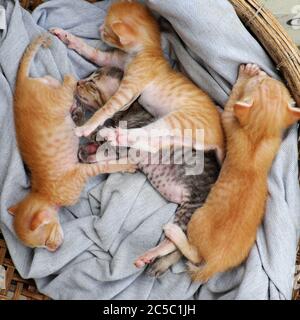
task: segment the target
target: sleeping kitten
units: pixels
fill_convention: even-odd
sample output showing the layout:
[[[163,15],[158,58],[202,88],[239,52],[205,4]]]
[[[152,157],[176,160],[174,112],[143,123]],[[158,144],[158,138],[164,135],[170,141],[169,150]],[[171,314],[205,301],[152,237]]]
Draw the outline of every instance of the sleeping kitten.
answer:
[[[97,70],[88,77],[88,78],[78,81],[75,94],[76,103],[76,107],[72,112],[72,118],[77,126],[88,118],[87,112],[91,112],[93,113],[105,104],[111,96],[113,96],[119,87],[124,74],[121,69],[114,67],[102,67]],[[104,124],[105,127],[116,127],[121,119],[127,122],[127,127],[130,128],[142,127],[154,121],[154,117],[137,103],[134,102],[127,110],[118,112],[111,118],[107,120]]]
[[[104,23],[100,30],[103,41],[115,48],[120,49],[109,52],[102,52],[85,44],[82,40],[61,29],[56,28],[49,30],[70,47],[86,58],[101,66],[115,66],[124,69],[124,77],[118,90],[98,112],[82,126],[76,128],[76,135],[81,136],[88,136],[100,125],[117,112],[126,109],[140,96],[140,101],[147,111],[155,117],[156,121],[142,128],[128,130],[122,129],[104,129],[100,131],[100,135],[111,141],[113,145],[134,146],[149,151],[148,137],[155,138],[156,144],[160,142],[159,138],[163,133],[154,136],[153,129],[157,131],[168,131],[168,136],[174,137],[171,143],[177,145],[188,144],[193,147],[208,150],[216,150],[219,160],[222,161],[224,154],[224,138],[219,113],[211,99],[200,89],[182,74],[173,70],[164,57],[161,47],[159,27],[156,21],[148,9],[140,3],[132,1],[118,1],[110,7]],[[204,146],[197,143],[197,129],[204,129]],[[186,141],[184,135],[185,128],[192,130],[192,137]],[[176,136],[174,130],[180,131]]]
[[[267,177],[273,161],[279,148],[284,130],[300,119],[300,109],[294,108],[292,99],[288,91],[282,83],[269,77],[256,66],[250,64],[240,68],[239,76],[223,114],[223,123],[227,139],[227,154],[219,178],[213,187],[204,205],[194,213],[188,225],[188,240],[181,229],[175,225],[169,224],[164,229],[167,237],[174,242],[181,252],[193,263],[203,263],[199,267],[191,266],[193,279],[197,281],[206,281],[219,272],[223,272],[241,264],[247,257],[251,248],[255,242],[257,230],[263,217],[267,195]]]
[[[31,173],[31,191],[21,202],[8,209],[10,213],[15,215],[14,220],[14,227],[17,235],[24,244],[30,247],[44,247],[51,251],[56,250],[61,244],[63,240],[63,233],[59,221],[57,213],[60,206],[67,206],[75,204],[78,200],[83,187],[88,178],[103,173],[122,171],[131,171],[135,169],[135,165],[122,165],[116,164],[112,165],[106,162],[88,165],[79,163],[77,157],[79,139],[74,133],[74,124],[69,113],[74,101],[74,92],[77,81],[70,75],[65,75],[63,84],[49,76],[38,78],[32,78],[28,76],[31,61],[41,45],[46,47],[50,44],[50,40],[45,34],[35,39],[28,47],[21,61],[18,72],[14,98],[14,115],[18,146],[22,156]]]
[[[191,216],[196,209],[202,206],[212,186],[216,181],[219,171],[219,165],[214,151],[206,151],[204,155],[204,170],[202,174],[192,175],[187,175],[186,172],[189,166],[185,157],[182,164],[178,161],[182,151],[172,150],[170,155],[166,154],[165,157],[170,156],[170,164],[163,164],[166,159],[162,159],[163,155],[160,153],[154,155],[160,159],[154,163],[158,164],[147,164],[142,161],[138,164],[138,168],[145,174],[152,185],[164,197],[169,201],[174,202],[179,204],[174,221],[184,232]],[[103,67],[95,72],[86,79],[79,81],[77,87],[75,95],[76,96],[78,113],[75,108],[76,121],[82,122],[82,118],[86,119],[90,110],[95,111],[103,107],[108,99],[118,88],[122,79],[123,73],[121,70],[114,67]],[[105,122],[104,126],[117,126],[120,121],[127,121],[127,128],[135,128],[152,123],[155,119],[137,102],[127,110],[119,112]],[[167,256],[156,260],[149,270],[149,274],[157,276],[164,272],[181,258],[181,254],[172,244],[173,252]],[[103,143],[94,141],[92,136],[88,143],[80,147],[79,154],[80,160],[84,162],[95,162],[101,156],[97,152]],[[165,246],[170,244],[169,240],[164,240],[157,248],[153,249],[146,253],[135,262],[137,267],[142,267],[146,264],[150,263],[158,257],[164,255]],[[78,114],[81,114],[81,118],[78,118]]]

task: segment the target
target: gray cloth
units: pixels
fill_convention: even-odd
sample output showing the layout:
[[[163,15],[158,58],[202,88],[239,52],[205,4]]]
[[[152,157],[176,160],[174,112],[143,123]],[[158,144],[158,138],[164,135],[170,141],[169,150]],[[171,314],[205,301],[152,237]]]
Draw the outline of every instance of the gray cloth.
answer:
[[[83,192],[79,203],[75,207],[62,209],[60,215],[65,235],[64,245],[56,252],[51,253],[43,249],[27,249],[16,239],[12,227],[12,218],[7,212],[7,208],[24,197],[30,186],[16,145],[13,121],[12,99],[16,73],[21,55],[31,39],[38,34],[52,27],[61,27],[87,40],[90,44],[100,47],[98,28],[103,20],[109,1],[105,1],[94,5],[79,0],[49,1],[38,8],[31,15],[20,7],[15,0],[0,1],[6,9],[8,29],[0,34],[0,142],[1,228],[15,264],[22,277],[35,279],[39,290],[55,299],[291,299],[296,247],[298,238],[300,198],[297,177],[297,126],[289,130],[274,164],[269,179],[269,196],[266,216],[258,232],[257,241],[245,263],[232,271],[218,275],[204,285],[193,283],[185,272],[185,263],[181,261],[157,281],[134,267],[133,262],[137,256],[158,243],[162,236],[162,225],[172,219],[176,208],[175,204],[168,203],[151,187],[142,174],[115,174],[92,179]],[[230,4],[225,0],[147,0],[149,5],[170,22],[182,41],[173,33],[164,33],[164,44],[170,43],[172,50],[185,72],[223,107],[235,81],[239,64],[246,62],[255,62],[272,75],[276,76],[274,67],[265,53],[240,22]],[[58,79],[70,71],[80,79],[93,71],[95,66],[64,46],[59,40],[53,38],[53,45],[50,49],[40,50],[31,68],[31,73],[34,77],[50,74]]]

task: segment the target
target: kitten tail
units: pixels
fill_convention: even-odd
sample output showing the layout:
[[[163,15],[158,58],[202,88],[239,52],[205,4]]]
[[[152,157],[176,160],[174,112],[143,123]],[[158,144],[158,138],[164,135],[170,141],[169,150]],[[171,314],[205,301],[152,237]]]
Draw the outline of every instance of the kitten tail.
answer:
[[[51,44],[51,40],[49,36],[45,33],[37,37],[27,48],[22,58],[18,72],[18,81],[23,80],[25,80],[29,75],[30,64],[34,57],[41,45],[42,46],[46,48],[50,46]]]
[[[219,269],[218,271],[218,266],[215,264],[210,263],[201,265],[202,266],[197,266],[193,264],[190,262],[187,263],[188,269],[188,271],[193,281],[197,282],[206,283],[211,277],[217,273],[221,271]]]

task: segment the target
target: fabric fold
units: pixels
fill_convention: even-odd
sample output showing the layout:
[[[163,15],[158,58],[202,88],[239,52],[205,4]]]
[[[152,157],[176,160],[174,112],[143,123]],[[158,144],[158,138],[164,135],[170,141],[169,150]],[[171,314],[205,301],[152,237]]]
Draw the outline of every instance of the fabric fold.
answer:
[[[244,264],[226,273],[217,275],[206,284],[193,283],[185,270],[185,262],[181,261],[159,279],[150,278],[144,270],[137,270],[133,264],[136,257],[159,242],[162,237],[162,226],[172,220],[177,206],[164,200],[152,187],[142,173],[104,175],[91,179],[82,193],[79,203],[72,207],[60,210],[60,218],[65,235],[65,242],[54,254],[42,249],[26,249],[15,237],[12,226],[12,218],[6,209],[24,197],[30,186],[16,143],[13,119],[13,91],[19,61],[26,47],[34,37],[52,27],[60,27],[84,39],[90,44],[99,48],[107,47],[99,40],[99,27],[111,2],[107,1],[91,4],[81,0],[48,0],[31,14],[20,7],[17,0],[0,0],[0,5],[6,7],[7,31],[0,31],[0,139],[0,214],[1,228],[13,260],[22,277],[35,279],[39,290],[54,299],[281,299],[291,299],[296,247],[298,238],[300,207],[300,195],[298,182],[297,149],[297,126],[292,127],[287,133],[269,176],[269,197],[264,221],[258,232],[257,241]],[[177,67],[185,72],[194,82],[205,90],[220,106],[224,106],[236,78],[239,64],[249,62],[257,63],[272,76],[278,77],[276,70],[266,53],[241,23],[228,0],[164,0],[149,0],[145,2],[159,15],[169,22],[172,27],[164,31],[162,38],[166,56],[172,51],[171,62],[176,58]],[[52,36],[53,42],[50,49],[40,49],[31,66],[31,75],[35,77],[49,74],[58,79],[71,72],[78,78],[84,78],[97,68]]]

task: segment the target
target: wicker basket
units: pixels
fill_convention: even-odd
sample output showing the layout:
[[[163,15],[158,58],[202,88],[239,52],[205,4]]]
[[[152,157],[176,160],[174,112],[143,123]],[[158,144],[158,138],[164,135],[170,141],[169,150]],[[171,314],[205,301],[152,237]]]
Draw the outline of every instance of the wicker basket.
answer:
[[[299,107],[300,107],[300,55],[299,50],[273,15],[257,0],[229,0],[235,8],[239,16],[246,26],[253,32],[272,58],[275,63],[282,74]],[[0,290],[0,299],[5,300],[18,300],[22,299],[37,300],[47,300],[48,298],[38,292],[32,280],[25,280],[20,277],[13,264],[9,255],[4,239],[0,232],[0,264],[4,265],[7,270],[6,279],[6,290]],[[295,289],[293,295],[293,299],[300,299],[300,250],[298,250],[295,277]],[[23,7],[32,11],[35,7],[43,2],[42,0],[19,0]],[[97,2],[94,0],[86,0],[90,2]]]
[[[13,263],[8,252],[6,244],[0,231],[0,265],[4,266],[6,270],[6,290],[0,290],[0,300],[48,300],[49,298],[39,293],[36,288],[35,284],[33,280],[26,280],[22,279],[15,268]]]

